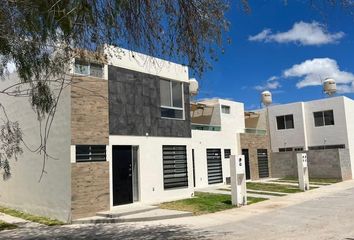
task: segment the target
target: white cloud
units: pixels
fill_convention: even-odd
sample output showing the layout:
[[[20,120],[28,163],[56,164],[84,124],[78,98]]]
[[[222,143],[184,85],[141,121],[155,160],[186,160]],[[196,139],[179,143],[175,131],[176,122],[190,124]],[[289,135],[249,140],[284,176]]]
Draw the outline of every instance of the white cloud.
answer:
[[[273,90],[277,89],[281,87],[280,82],[276,80],[280,77],[274,76],[273,76],[269,78],[265,84],[261,85],[254,86],[254,90],[255,89],[259,91],[268,90]]]
[[[271,29],[265,29],[261,32],[253,36],[249,36],[249,41],[262,41],[267,42],[290,43],[290,42],[297,43],[303,45],[321,45],[335,43],[339,40],[344,37],[345,34],[343,32],[329,33],[324,25],[317,22],[308,23],[301,21],[296,23],[295,23],[291,29],[285,32],[272,33]]]
[[[322,84],[320,81],[328,77],[334,78],[336,80],[338,92],[343,93],[354,92],[354,74],[350,72],[340,70],[339,66],[335,60],[328,58],[316,58],[311,60],[307,60],[299,64],[296,64],[291,67],[283,72],[283,78],[301,78],[301,80],[296,83],[297,88],[301,88],[311,86],[317,86]]]

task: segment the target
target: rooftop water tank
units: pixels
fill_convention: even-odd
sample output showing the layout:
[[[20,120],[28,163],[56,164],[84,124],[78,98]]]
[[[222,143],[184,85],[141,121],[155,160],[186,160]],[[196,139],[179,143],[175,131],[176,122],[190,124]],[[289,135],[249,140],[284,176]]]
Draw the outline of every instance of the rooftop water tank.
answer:
[[[189,91],[191,96],[196,96],[198,93],[199,89],[199,85],[198,81],[194,78],[191,78],[189,81]]]
[[[334,79],[330,78],[326,78],[324,82],[323,83],[323,90],[326,94],[330,96],[336,93],[336,83]]]
[[[272,102],[272,96],[271,92],[267,91],[263,91],[261,94],[261,98],[262,102],[265,106],[269,106]]]

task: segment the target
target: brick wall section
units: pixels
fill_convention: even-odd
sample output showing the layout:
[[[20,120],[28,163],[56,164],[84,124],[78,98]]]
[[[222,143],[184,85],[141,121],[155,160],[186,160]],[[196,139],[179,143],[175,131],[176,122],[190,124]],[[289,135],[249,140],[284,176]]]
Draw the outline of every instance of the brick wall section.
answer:
[[[255,180],[259,179],[258,162],[257,153],[257,149],[267,149],[268,153],[268,158],[269,176],[273,176],[271,174],[271,162],[270,158],[271,158],[269,142],[268,137],[268,135],[259,135],[247,133],[241,133],[240,136],[241,145],[241,149],[248,149],[249,153],[249,160],[250,166],[251,180]]]
[[[72,201],[71,205],[72,215],[72,219],[76,219],[85,217],[94,216],[97,212],[102,211],[109,210],[109,162],[97,162],[95,163],[72,163],[72,181],[71,185],[72,193]]]
[[[72,139],[71,142],[73,145],[82,144],[101,144],[108,145],[109,138],[108,119],[108,80],[89,77],[74,77],[71,87],[71,117],[72,121],[71,128]]]
[[[333,178],[345,180],[351,179],[352,175],[350,162],[349,151],[346,149],[329,149],[325,150],[315,150],[305,151],[308,155],[308,159],[309,177],[316,178]],[[272,177],[276,177],[297,176],[297,167],[296,156],[297,152],[283,152],[279,153],[272,153]]]

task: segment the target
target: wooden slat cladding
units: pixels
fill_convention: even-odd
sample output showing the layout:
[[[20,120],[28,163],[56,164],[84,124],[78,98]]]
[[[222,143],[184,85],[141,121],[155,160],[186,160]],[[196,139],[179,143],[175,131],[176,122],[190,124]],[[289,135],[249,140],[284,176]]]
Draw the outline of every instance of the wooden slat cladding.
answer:
[[[86,217],[94,216],[97,212],[102,211],[109,210],[109,162],[97,162],[95,163],[72,163],[72,181],[71,185],[72,197],[72,204],[71,208],[72,212],[72,219],[76,219]]]
[[[108,145],[109,132],[108,121],[108,81],[103,79],[88,77],[74,77],[71,86],[71,140],[72,145],[81,144],[97,144]]]

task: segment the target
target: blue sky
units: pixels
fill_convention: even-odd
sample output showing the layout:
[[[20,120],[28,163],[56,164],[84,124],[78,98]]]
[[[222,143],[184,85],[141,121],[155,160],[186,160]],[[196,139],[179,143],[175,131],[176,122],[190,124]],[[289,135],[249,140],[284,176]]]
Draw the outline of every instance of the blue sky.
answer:
[[[338,9],[328,8],[322,12],[309,7],[308,1],[289,1],[288,5],[284,5],[284,1],[278,0],[269,1],[257,0],[250,0],[252,12],[248,14],[241,11],[234,1],[227,16],[231,23],[231,27],[228,33],[232,40],[231,44],[225,44],[225,53],[219,56],[219,61],[213,63],[213,70],[207,72],[199,79],[201,90],[198,98],[220,97],[245,102],[245,109],[254,109],[259,107],[260,92],[264,89],[270,89],[273,94],[273,101],[278,104],[296,101],[305,101],[324,97],[320,83],[320,78],[334,77],[339,85],[340,95],[345,95],[354,98],[354,32],[354,17]]]

